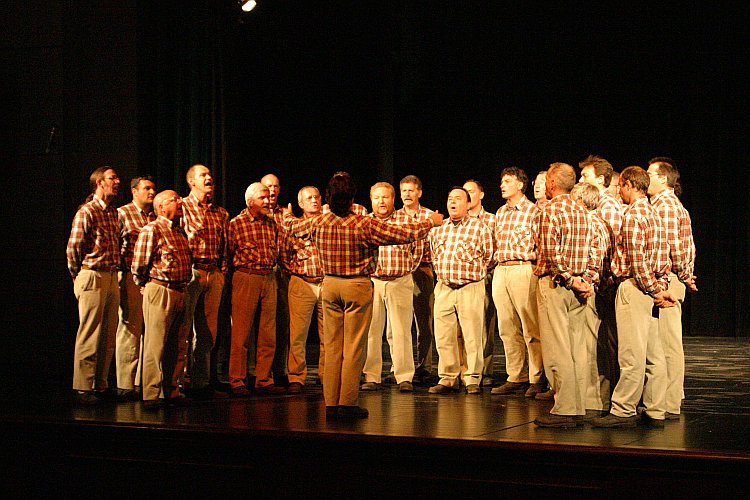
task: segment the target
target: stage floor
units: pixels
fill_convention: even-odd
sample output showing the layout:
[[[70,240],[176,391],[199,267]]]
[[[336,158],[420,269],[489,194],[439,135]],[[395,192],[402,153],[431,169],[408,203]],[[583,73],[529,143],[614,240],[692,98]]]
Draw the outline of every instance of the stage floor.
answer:
[[[450,440],[575,446],[630,450],[692,453],[750,458],[750,339],[694,338],[685,338],[686,364],[685,398],[682,417],[679,421],[667,421],[664,430],[650,430],[639,426],[634,429],[597,429],[587,425],[573,429],[544,429],[533,425],[533,418],[551,408],[551,403],[530,400],[520,396],[491,396],[488,387],[478,396],[462,392],[448,395],[432,395],[423,387],[417,387],[414,393],[400,393],[396,386],[383,385],[380,391],[360,393],[360,404],[369,410],[370,418],[354,421],[326,421],[321,386],[313,383],[306,385],[304,395],[259,396],[196,403],[192,407],[161,409],[155,412],[145,411],[139,402],[99,407],[81,407],[72,405],[69,391],[62,387],[48,393],[38,392],[7,400],[1,420],[12,421],[114,425],[220,432],[293,432],[429,440]],[[502,355],[498,355],[496,373],[504,381]],[[310,380],[316,375],[312,366]]]

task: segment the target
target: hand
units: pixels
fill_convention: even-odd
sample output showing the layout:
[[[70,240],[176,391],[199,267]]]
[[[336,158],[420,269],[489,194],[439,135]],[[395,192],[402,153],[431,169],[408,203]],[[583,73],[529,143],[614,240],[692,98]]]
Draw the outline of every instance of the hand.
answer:
[[[287,214],[292,215],[293,215],[292,206],[290,202],[286,207],[282,207],[282,215],[284,218]]]
[[[434,227],[440,226],[442,223],[444,218],[443,215],[436,211],[430,214],[429,217]]]
[[[571,288],[576,294],[578,296],[582,298],[587,298],[594,295],[594,287],[579,277],[574,277],[571,284]]]
[[[665,290],[659,292],[654,296],[653,300],[655,305],[660,308],[667,308],[676,306],[677,300],[669,291]]]
[[[139,291],[141,295],[144,295],[144,291],[145,287],[143,286],[139,286]]]
[[[698,291],[698,289],[695,283],[696,279],[696,275],[691,275],[690,279],[686,282],[685,281],[686,288],[688,292],[694,293]]]

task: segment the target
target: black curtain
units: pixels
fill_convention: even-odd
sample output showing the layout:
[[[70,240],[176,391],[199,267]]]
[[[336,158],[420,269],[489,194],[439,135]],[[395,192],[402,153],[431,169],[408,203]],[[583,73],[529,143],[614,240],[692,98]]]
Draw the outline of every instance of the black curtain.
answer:
[[[218,185],[216,199],[219,204],[224,204],[226,170],[225,125],[223,99],[223,40],[230,13],[226,1],[143,1],[138,2],[139,36],[139,57],[138,74],[139,96],[139,155],[141,172],[154,174],[159,189],[173,188],[183,195],[188,192],[184,174],[191,165],[201,163],[211,168]]]
[[[223,185],[218,199],[234,216],[242,207],[241,195],[248,183],[271,171],[282,179],[282,202],[293,201],[298,188],[306,184],[323,185],[333,170],[350,170],[359,182],[358,202],[366,204],[369,185],[378,180],[396,181],[410,172],[423,178],[425,205],[443,210],[447,189],[473,176],[486,186],[485,208],[494,212],[499,206],[499,168],[516,164],[532,175],[556,160],[576,164],[590,152],[608,157],[618,171],[629,165],[645,166],[650,156],[673,156],[682,172],[685,190],[682,200],[691,213],[698,252],[696,270],[700,292],[685,301],[685,335],[748,336],[748,274],[750,227],[746,197],[747,120],[745,68],[748,56],[745,7],[724,8],[691,4],[677,8],[624,6],[581,11],[564,6],[538,8],[515,2],[380,2],[376,3],[284,1],[260,2],[256,11],[241,19],[235,1],[139,2],[140,169],[156,173],[160,187],[174,187],[185,193],[184,170],[194,162],[207,162]]]

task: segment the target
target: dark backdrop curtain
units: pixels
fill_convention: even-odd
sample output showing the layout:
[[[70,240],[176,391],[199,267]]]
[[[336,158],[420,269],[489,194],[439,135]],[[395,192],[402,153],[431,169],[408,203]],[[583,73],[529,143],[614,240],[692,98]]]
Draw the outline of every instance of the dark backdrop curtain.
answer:
[[[184,173],[192,165],[200,162],[211,168],[219,184],[216,196],[218,203],[223,205],[225,189],[220,183],[226,178],[223,94],[223,40],[229,14],[226,1],[155,1],[144,0],[139,2],[139,63],[138,70],[139,92],[139,147],[140,169],[155,176],[158,189],[173,188],[183,195],[188,192]]]

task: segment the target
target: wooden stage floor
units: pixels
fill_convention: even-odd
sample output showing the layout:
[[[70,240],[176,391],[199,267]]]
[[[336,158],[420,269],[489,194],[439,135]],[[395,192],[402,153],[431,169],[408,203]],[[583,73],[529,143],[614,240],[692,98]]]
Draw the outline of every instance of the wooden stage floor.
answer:
[[[326,421],[321,386],[309,383],[303,395],[260,396],[197,403],[190,407],[145,411],[139,402],[92,408],[73,406],[66,388],[12,400],[0,418],[6,431],[2,446],[15,465],[5,471],[9,480],[38,493],[46,490],[46,482],[35,482],[36,473],[62,487],[85,482],[74,491],[95,494],[111,491],[117,496],[118,471],[141,477],[135,492],[151,493],[170,472],[191,474],[187,480],[170,479],[171,492],[212,495],[234,481],[251,490],[286,497],[306,484],[307,493],[345,493],[354,497],[378,497],[387,492],[417,495],[460,493],[469,484],[478,492],[503,492],[516,496],[541,493],[563,493],[578,497],[622,494],[625,487],[639,497],[666,495],[688,497],[743,491],[750,467],[750,339],[686,338],[686,396],[680,421],[667,421],[664,429],[596,429],[587,425],[574,429],[545,429],[534,426],[533,419],[552,405],[518,396],[491,396],[487,387],[479,397],[462,393],[434,396],[419,386],[413,394],[401,394],[394,385],[360,395],[360,404],[371,412],[368,419],[353,421]],[[497,371],[504,365],[500,354]]]

